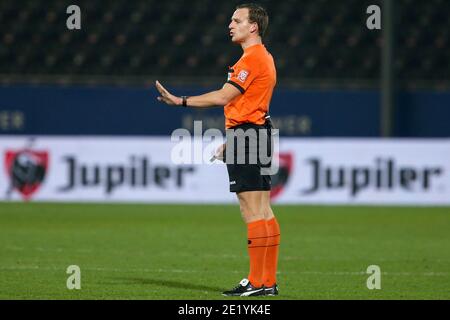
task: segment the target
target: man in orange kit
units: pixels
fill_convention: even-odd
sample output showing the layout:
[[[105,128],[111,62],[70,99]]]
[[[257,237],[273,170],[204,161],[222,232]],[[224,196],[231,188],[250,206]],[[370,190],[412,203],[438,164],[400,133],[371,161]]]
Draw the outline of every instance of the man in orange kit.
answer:
[[[243,219],[247,225],[248,245],[248,252],[250,260],[250,274],[231,290],[222,293],[226,296],[247,296],[278,295],[278,288],[276,278],[280,237],[280,229],[270,204],[271,177],[263,171],[271,163],[259,159],[260,151],[271,149],[271,125],[268,113],[273,91],[276,84],[276,71],[273,58],[261,42],[268,25],[268,16],[266,11],[257,4],[244,4],[237,6],[229,26],[232,42],[241,45],[244,52],[241,58],[229,71],[227,81],[221,89],[197,96],[185,97],[178,97],[171,94],[157,81],[156,86],[160,94],[158,100],[169,105],[198,108],[223,105],[226,120],[227,138],[226,144],[217,150],[216,157],[226,161],[231,191],[237,194]],[[265,143],[261,143],[261,135],[267,138]],[[245,140],[244,145],[238,143]],[[256,155],[258,161],[253,161]],[[271,159],[271,151],[268,158]],[[230,130],[233,134],[229,135]]]

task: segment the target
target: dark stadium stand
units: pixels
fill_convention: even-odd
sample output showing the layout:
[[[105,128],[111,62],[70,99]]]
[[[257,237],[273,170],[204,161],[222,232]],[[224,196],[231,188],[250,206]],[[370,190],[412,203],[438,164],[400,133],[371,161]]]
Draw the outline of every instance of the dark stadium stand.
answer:
[[[0,75],[3,80],[13,76],[50,75],[93,76],[141,76],[180,77],[197,76],[215,78],[224,76],[226,67],[234,62],[240,55],[240,48],[230,45],[227,29],[230,17],[237,2],[201,0],[184,1],[136,0],[82,1],[51,0],[0,0]],[[327,0],[277,1],[260,1],[270,11],[271,21],[266,43],[276,58],[279,78],[288,80],[303,79],[312,80],[335,79],[341,81],[378,80],[380,73],[380,48],[382,44],[382,33],[378,31],[369,31],[365,26],[367,16],[365,9],[372,4],[380,4],[381,0],[347,0],[343,1]],[[400,79],[411,81],[450,81],[450,54],[449,31],[450,0],[397,0],[397,53],[395,62],[396,72]],[[82,11],[82,30],[70,32],[66,27],[66,7],[71,4],[78,4]]]

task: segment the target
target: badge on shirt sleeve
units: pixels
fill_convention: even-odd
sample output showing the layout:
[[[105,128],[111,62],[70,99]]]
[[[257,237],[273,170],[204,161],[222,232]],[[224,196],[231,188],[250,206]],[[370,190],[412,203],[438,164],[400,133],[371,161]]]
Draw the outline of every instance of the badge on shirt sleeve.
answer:
[[[240,71],[240,72],[237,77],[239,81],[241,81],[243,83],[245,82],[249,73],[248,71],[244,70]]]
[[[228,81],[231,79],[233,72],[234,74],[234,69],[232,67],[228,67],[227,81]]]

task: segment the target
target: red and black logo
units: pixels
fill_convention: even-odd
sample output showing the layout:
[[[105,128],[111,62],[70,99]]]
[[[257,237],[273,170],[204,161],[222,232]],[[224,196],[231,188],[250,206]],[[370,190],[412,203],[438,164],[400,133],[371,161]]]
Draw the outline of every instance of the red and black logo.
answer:
[[[279,169],[277,173],[271,177],[272,181],[271,199],[274,199],[280,195],[289,179],[289,177],[292,171],[293,163],[293,155],[290,153],[282,153],[278,155],[279,159]]]
[[[7,151],[5,154],[5,163],[7,174],[9,175],[11,183],[8,193],[10,193],[14,190],[19,191],[25,200],[29,200],[34,193],[38,190],[45,177],[47,171],[49,160],[48,152],[42,151],[41,152],[24,149],[25,150],[13,151]]]

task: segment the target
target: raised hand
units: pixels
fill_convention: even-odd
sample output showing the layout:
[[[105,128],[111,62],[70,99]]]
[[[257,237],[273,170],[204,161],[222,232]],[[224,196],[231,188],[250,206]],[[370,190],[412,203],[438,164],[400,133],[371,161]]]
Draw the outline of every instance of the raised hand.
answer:
[[[171,94],[168,90],[163,87],[159,81],[155,81],[157,82],[155,84],[157,89],[161,96],[157,97],[158,101],[163,102],[169,105],[181,105],[182,103],[182,99]]]

